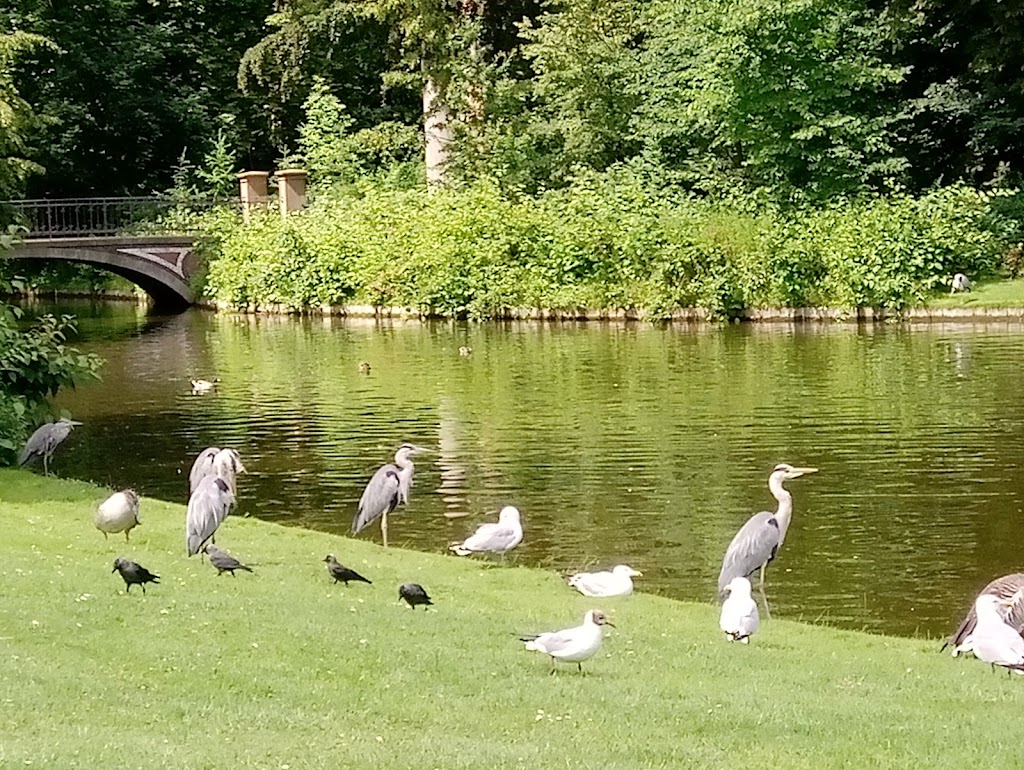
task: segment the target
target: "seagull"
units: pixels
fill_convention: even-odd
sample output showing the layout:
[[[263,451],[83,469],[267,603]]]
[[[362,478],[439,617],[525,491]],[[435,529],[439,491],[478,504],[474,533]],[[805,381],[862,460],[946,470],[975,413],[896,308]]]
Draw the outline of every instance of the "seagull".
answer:
[[[520,636],[520,640],[526,642],[525,649],[541,652],[550,656],[551,662],[550,674],[555,674],[555,661],[576,662],[579,670],[582,674],[581,662],[594,656],[600,648],[603,640],[602,625],[614,626],[600,610],[592,609],[585,614],[582,625],[564,630],[536,635]]]
[[[252,573],[255,572],[249,567],[244,565],[235,558],[226,552],[221,550],[211,543],[207,543],[203,549],[209,559],[211,564],[217,569],[218,577],[225,571],[229,572],[234,578],[236,570],[240,569]]]
[[[323,561],[327,563],[327,569],[335,584],[340,581],[347,586],[350,581],[364,582],[372,585],[371,581],[353,570],[339,563],[333,554],[328,554]]]
[[[192,393],[195,395],[205,394],[216,390],[220,380],[219,378],[213,380],[197,379],[191,379],[190,381],[192,389]]]
[[[632,578],[642,576],[642,572],[636,570],[626,565],[617,565],[610,571],[605,571],[590,573],[578,573],[568,578],[568,583],[584,595],[592,597],[604,597],[623,596],[631,594],[634,588]]]
[[[720,618],[720,627],[730,641],[739,641],[746,644],[752,634],[756,632],[759,626],[759,613],[757,605],[752,596],[752,588],[749,579],[742,577],[734,577],[726,587],[727,597],[723,603]]]
[[[400,600],[404,599],[413,610],[418,605],[432,605],[433,603],[426,591],[421,585],[414,583],[404,583],[399,588],[399,596]]]
[[[951,294],[959,292],[972,292],[973,285],[969,278],[964,273],[956,273],[953,277],[951,283]]]
[[[972,648],[976,657],[991,664],[993,668],[998,665],[1012,671],[1024,672],[1024,640],[1016,629],[1007,624],[1002,616],[1002,607],[1007,601],[995,595],[982,593],[975,601],[975,611],[978,619],[972,635]]]
[[[983,588],[978,596],[993,595],[1002,600],[997,607],[1004,622],[1017,630],[1018,634],[1024,636],[1024,573],[1013,573],[994,579]],[[977,621],[977,614],[973,604],[971,609],[952,636],[944,643],[940,651],[950,645],[954,657],[964,652],[972,652],[972,637]]]
[[[133,489],[124,489],[113,494],[98,506],[94,519],[95,526],[104,534],[106,540],[111,533],[124,532],[127,543],[131,529],[140,524],[139,517],[139,497]]]
[[[114,562],[114,566],[112,573],[116,571],[119,572],[126,585],[126,593],[130,593],[130,586],[133,584],[140,584],[144,595],[146,592],[144,583],[151,582],[155,584],[159,582],[159,576],[150,572],[145,568],[138,564],[119,556]]]
[[[497,523],[487,523],[480,525],[475,533],[464,541],[450,545],[450,550],[458,555],[463,556],[473,553],[491,553],[504,554],[519,544],[523,538],[523,532],[520,520],[520,512],[514,506],[506,506],[499,512],[499,519]]]

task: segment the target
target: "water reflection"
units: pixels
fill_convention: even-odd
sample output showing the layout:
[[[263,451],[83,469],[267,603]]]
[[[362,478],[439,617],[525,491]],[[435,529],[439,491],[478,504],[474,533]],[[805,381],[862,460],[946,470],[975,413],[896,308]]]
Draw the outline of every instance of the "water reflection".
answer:
[[[131,306],[83,318],[86,346],[107,358],[103,382],[63,396],[62,405],[85,423],[57,461],[58,472],[184,502],[191,458],[207,445],[236,447],[251,471],[241,487],[241,511],[269,519],[338,532],[346,532],[367,478],[404,440],[429,446],[438,453],[419,463],[411,504],[391,519],[392,542],[440,552],[509,502],[522,510],[526,535],[518,558],[563,570],[628,563],[645,572],[637,588],[706,602],[712,598],[723,550],[748,515],[774,504],[765,484],[778,461],[820,467],[820,474],[790,483],[796,509],[784,552],[769,582],[773,614],[886,632],[940,634],[955,625],[971,594],[995,575],[1021,570],[1021,547],[1014,538],[1024,509],[1024,402],[1019,397],[1024,330],[1017,325],[913,327],[772,325],[735,327],[497,323],[473,325],[217,316],[194,312],[154,323],[141,321]],[[189,380],[221,378],[217,391],[193,396]],[[373,365],[369,376],[357,370],[364,359]]]

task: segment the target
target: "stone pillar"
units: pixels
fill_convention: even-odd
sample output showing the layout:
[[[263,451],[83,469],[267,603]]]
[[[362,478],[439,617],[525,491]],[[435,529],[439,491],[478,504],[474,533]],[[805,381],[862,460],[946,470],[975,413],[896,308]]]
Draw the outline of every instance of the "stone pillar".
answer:
[[[263,171],[248,171],[236,174],[239,181],[240,199],[243,221],[248,222],[250,215],[250,209],[257,209],[265,204],[268,198],[268,184],[269,172]]]
[[[306,206],[306,180],[307,172],[303,169],[282,169],[276,173],[275,178],[277,182],[281,214],[285,216],[291,212],[300,210]]]

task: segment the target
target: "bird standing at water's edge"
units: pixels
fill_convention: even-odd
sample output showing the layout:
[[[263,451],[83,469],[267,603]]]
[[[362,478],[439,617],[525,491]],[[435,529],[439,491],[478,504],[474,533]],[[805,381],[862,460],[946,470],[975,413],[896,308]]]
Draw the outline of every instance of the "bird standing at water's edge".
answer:
[[[104,535],[106,540],[111,533],[124,532],[127,543],[131,529],[141,524],[138,517],[139,513],[139,497],[133,489],[124,489],[113,494],[99,505],[94,516],[94,524]]]
[[[57,447],[66,439],[74,427],[83,423],[62,417],[59,421],[44,424],[35,430],[27,441],[17,458],[19,466],[24,467],[38,458],[42,458],[44,470],[44,475],[49,476],[49,464]]]
[[[796,467],[785,464],[778,464],[769,476],[768,488],[779,503],[776,512],[760,512],[752,516],[737,533],[730,543],[724,556],[718,583],[719,596],[723,594],[727,585],[736,577],[749,577],[760,568],[760,588],[767,616],[771,618],[764,590],[764,575],[768,563],[775,559],[785,539],[792,516],[792,496],[782,485],[786,481],[817,472],[818,468]]]
[[[603,612],[593,608],[585,614],[582,625],[564,630],[536,635],[525,635],[518,638],[523,641],[527,650],[537,651],[549,655],[551,662],[550,674],[554,674],[556,661],[577,662],[578,671],[582,672],[582,661],[590,659],[598,652],[603,641],[602,625],[614,626]]]
[[[405,443],[396,451],[394,464],[385,464],[374,473],[363,492],[358,505],[358,510],[352,524],[353,533],[358,534],[375,520],[380,519],[383,545],[387,548],[387,516],[396,508],[399,503],[408,504],[408,496],[413,482],[414,464],[411,458],[428,450],[413,444]]]
[[[364,582],[372,585],[371,581],[353,570],[339,563],[333,554],[328,554],[323,561],[327,564],[327,569],[330,576],[334,579],[334,583],[343,582],[347,586],[350,581]]]

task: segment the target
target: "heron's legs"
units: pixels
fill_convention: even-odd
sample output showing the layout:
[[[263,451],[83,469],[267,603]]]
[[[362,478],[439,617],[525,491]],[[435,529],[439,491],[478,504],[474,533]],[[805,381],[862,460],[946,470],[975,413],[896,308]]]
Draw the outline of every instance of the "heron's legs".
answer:
[[[44,476],[49,476],[48,465],[48,455],[44,452],[43,458]]]
[[[765,591],[765,573],[767,562],[760,567],[760,575],[759,588],[765,609],[766,619],[770,621],[771,617],[770,610]]]
[[[383,547],[387,548],[388,543],[387,538],[387,521],[388,515],[386,512],[382,514],[381,521],[381,530],[383,543]]]

